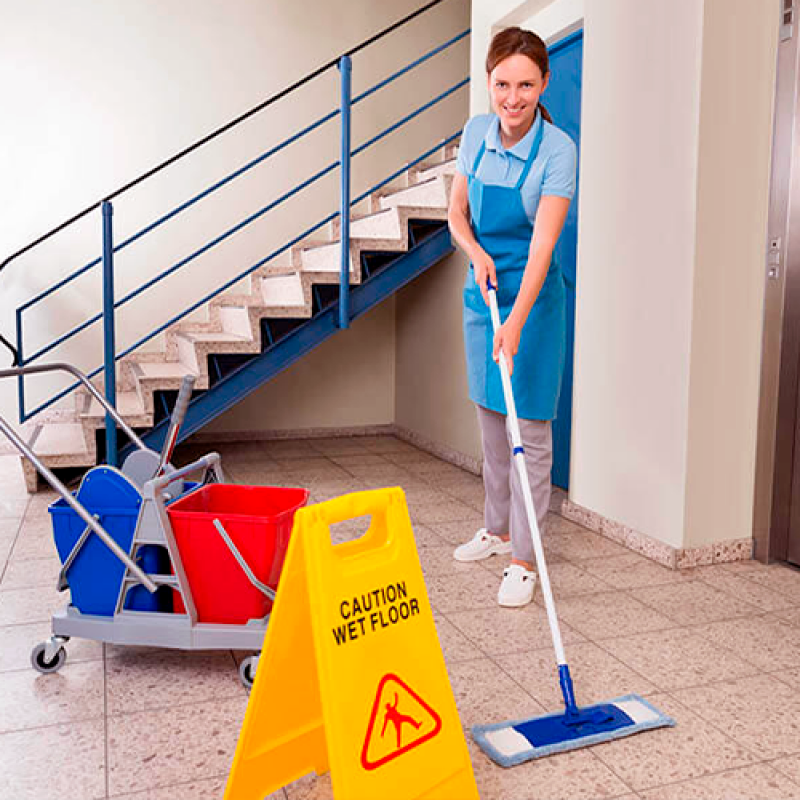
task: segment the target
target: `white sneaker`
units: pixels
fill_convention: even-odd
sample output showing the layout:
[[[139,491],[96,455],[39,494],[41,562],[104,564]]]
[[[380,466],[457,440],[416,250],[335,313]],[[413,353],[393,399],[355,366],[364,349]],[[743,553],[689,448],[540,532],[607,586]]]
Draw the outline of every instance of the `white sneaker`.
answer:
[[[511,540],[505,541],[498,536],[488,532],[485,528],[480,528],[470,541],[456,548],[454,552],[454,559],[461,562],[468,562],[482,560],[496,554],[506,554],[511,553]]]
[[[504,572],[503,580],[498,592],[498,602],[500,606],[509,607],[520,607],[529,604],[532,600],[536,582],[536,573],[528,570],[517,564],[511,564]]]

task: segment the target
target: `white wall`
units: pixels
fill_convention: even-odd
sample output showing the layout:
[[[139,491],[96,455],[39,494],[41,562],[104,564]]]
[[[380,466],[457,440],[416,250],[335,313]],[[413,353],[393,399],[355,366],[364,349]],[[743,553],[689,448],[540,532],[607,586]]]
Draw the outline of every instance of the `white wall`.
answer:
[[[187,4],[139,3],[38,0],[23,4],[0,0],[0,95],[5,123],[0,128],[0,252],[2,258],[92,202],[422,5],[420,0],[375,4],[360,0],[278,3],[237,0],[224,4],[203,0]],[[339,157],[339,127],[336,119],[279,155],[118,255],[117,294],[121,296]],[[338,73],[336,69],[159,177],[115,203],[115,237],[117,241],[339,104]],[[265,255],[331,211],[339,201],[336,172],[215,249],[118,313],[118,350]],[[0,333],[14,338],[13,309],[60,276],[89,261],[99,250],[99,213],[8,267],[0,277]],[[352,60],[354,94],[469,26],[468,4],[448,1]],[[464,76],[468,39],[354,108],[354,146]],[[353,191],[355,195],[458,128],[465,117],[467,90],[463,90],[353,160]],[[97,269],[25,317],[27,353],[73,327],[99,309],[99,273]],[[89,369],[101,362],[101,336],[98,326],[52,354]],[[352,367],[348,349],[343,344],[327,353],[339,366],[332,375],[344,384],[363,374]],[[378,368],[369,391],[380,397],[377,408],[393,408],[393,385]],[[12,386],[0,386],[0,413],[16,418],[15,394]],[[378,314],[385,335],[393,339],[393,312]],[[384,354],[377,342],[361,356],[377,364]],[[233,409],[230,427],[243,424]],[[322,403],[318,425],[326,425]],[[44,397],[44,387],[29,392]]]

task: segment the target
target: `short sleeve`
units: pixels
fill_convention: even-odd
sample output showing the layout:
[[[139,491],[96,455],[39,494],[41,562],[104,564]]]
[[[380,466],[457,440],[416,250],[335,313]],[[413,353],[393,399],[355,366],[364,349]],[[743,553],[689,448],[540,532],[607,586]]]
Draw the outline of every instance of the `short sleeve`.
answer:
[[[462,132],[457,156],[456,167],[457,172],[465,176],[469,176],[471,162],[472,160],[470,150],[470,139],[468,132],[472,121],[470,118],[465,125]]]
[[[575,144],[570,138],[564,135],[558,146],[551,154],[546,163],[542,184],[541,196],[556,196],[570,199],[574,196],[576,183],[577,151]]]

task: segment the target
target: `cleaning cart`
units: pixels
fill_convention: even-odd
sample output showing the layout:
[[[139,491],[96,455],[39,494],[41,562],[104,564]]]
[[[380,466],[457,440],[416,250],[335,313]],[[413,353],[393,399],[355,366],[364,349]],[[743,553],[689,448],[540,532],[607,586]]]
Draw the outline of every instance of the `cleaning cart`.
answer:
[[[162,453],[150,450],[82,373],[67,363],[0,370],[0,378],[59,371],[70,373],[94,396],[135,447],[120,469],[102,464],[89,470],[73,495],[0,416],[0,430],[61,497],[50,506],[55,542],[62,565],[58,579],[58,590],[70,589],[71,601],[52,616],[52,637],[34,648],[30,658],[35,669],[44,673],[55,672],[66,662],[66,643],[73,637],[124,645],[147,645],[187,650],[230,649],[258,651],[262,645],[296,510],[308,501],[306,489],[225,485],[220,456],[212,452],[177,470],[169,463],[195,380],[188,376],[181,386]],[[245,687],[252,687],[258,656],[253,654],[242,662],[238,672]]]

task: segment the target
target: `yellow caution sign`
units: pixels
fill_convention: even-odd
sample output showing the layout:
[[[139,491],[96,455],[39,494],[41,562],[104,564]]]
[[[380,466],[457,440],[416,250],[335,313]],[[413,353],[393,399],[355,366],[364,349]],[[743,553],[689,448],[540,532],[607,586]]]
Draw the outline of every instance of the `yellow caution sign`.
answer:
[[[353,494],[298,510],[280,584],[226,790],[225,800],[258,800],[311,771],[320,774],[330,769],[334,796],[340,800],[475,800],[479,797],[427,595],[403,491],[395,488]],[[359,539],[332,546],[329,525],[371,515],[370,529]]]

